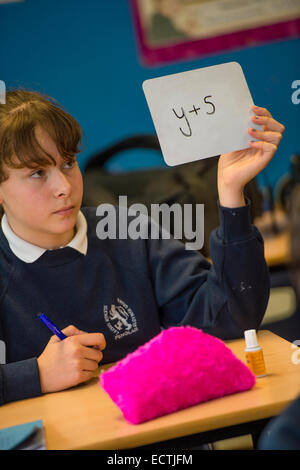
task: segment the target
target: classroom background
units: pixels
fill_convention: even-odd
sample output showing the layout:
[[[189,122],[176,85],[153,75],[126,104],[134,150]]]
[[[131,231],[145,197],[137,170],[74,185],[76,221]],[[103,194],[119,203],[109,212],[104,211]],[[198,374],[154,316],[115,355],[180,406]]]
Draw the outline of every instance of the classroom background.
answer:
[[[1,54],[0,77],[8,87],[24,87],[43,92],[55,98],[79,121],[85,133],[84,149],[79,158],[80,168],[84,168],[90,156],[122,139],[138,134],[150,134],[155,132],[142,88],[142,82],[146,79],[236,60],[242,66],[255,104],[267,107],[274,117],[286,126],[285,134],[275,158],[268,167],[258,178],[258,184],[262,187],[269,183],[276,194],[278,183],[290,170],[290,157],[300,152],[299,132],[300,116],[300,104],[292,103],[292,83],[300,77],[300,38],[293,37],[208,55],[202,58],[194,57],[190,60],[181,60],[149,67],[144,64],[140,58],[130,5],[127,0],[115,0],[107,2],[96,0],[26,0],[22,2],[8,2],[0,5],[0,42]],[[115,157],[108,168],[112,171],[117,171],[166,166],[159,152],[132,150]]]
[[[1,81],[5,82],[7,88],[27,88],[44,93],[54,98],[72,115],[77,119],[84,131],[83,150],[79,157],[80,168],[84,172],[87,164],[94,155],[125,139],[138,135],[155,134],[155,130],[142,88],[143,80],[233,61],[241,65],[255,104],[267,108],[277,120],[285,125],[285,133],[275,157],[268,166],[255,180],[262,194],[266,195],[264,189],[268,188],[268,198],[277,200],[285,182],[290,182],[292,172],[291,156],[298,155],[297,177],[300,182],[300,25],[290,29],[290,35],[258,43],[250,41],[243,46],[220,50],[201,56],[194,55],[162,63],[148,65],[143,61],[134,23],[132,6],[134,0],[0,0],[0,103],[1,99]],[[280,234],[274,231],[274,219],[263,220],[265,243],[269,246],[267,260],[270,268],[271,288],[270,302],[261,329],[267,329],[292,342],[300,338],[300,304],[290,280],[288,252],[286,248],[287,233],[286,226],[282,225]],[[127,171],[167,167],[160,152],[155,150],[136,148],[118,154],[107,164],[107,170],[116,173]],[[237,442],[237,448],[253,448],[246,438],[246,444]],[[223,445],[221,440],[218,448],[233,448],[233,443]],[[284,0],[297,5],[300,0]],[[278,218],[276,228],[280,228],[282,219]],[[294,83],[299,88],[299,92],[295,95]],[[69,421],[65,418],[63,425],[68,427]],[[266,397],[275,395],[267,390]],[[253,0],[253,5],[258,4],[260,0]],[[150,0],[135,0],[148,3]],[[270,204],[263,207],[270,209]]]

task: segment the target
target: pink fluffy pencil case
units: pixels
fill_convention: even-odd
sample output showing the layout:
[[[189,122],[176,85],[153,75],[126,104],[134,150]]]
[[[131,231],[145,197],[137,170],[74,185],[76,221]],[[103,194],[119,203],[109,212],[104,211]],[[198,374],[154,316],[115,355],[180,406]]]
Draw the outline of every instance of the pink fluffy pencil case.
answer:
[[[255,377],[245,364],[241,362],[221,340],[205,333],[201,330],[189,326],[185,327],[174,327],[163,331],[134,352],[129,354],[110,369],[100,375],[100,384],[123,413],[125,419],[131,423],[136,424],[203,402],[237,392],[248,390],[255,384]]]

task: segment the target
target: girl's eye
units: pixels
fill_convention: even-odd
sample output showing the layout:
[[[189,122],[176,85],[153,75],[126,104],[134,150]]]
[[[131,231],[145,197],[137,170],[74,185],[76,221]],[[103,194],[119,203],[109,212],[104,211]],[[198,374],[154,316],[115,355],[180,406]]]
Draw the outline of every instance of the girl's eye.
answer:
[[[44,176],[45,175],[45,171],[41,169],[39,170],[37,170],[30,174],[30,177],[33,178],[40,178]]]
[[[69,169],[73,168],[75,164],[75,160],[70,160],[64,163],[64,169]]]

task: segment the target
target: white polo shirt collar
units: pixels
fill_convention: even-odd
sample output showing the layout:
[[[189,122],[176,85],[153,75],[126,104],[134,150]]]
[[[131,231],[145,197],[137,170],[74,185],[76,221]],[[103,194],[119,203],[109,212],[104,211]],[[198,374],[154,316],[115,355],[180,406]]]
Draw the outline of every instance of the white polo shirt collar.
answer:
[[[14,233],[9,225],[6,215],[4,214],[2,218],[1,225],[4,234],[12,251],[18,258],[27,263],[31,263],[35,261],[47,251],[47,250],[23,240]],[[83,213],[79,210],[76,223],[76,233],[74,237],[66,246],[70,247],[85,255],[87,252],[87,224],[86,219]]]

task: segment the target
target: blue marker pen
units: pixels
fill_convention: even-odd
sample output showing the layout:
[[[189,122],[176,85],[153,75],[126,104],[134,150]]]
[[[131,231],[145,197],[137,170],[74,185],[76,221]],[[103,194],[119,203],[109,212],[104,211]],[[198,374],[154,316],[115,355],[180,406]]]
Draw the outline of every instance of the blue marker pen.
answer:
[[[67,336],[62,333],[58,328],[58,327],[51,322],[43,313],[39,314],[38,315],[38,316],[43,323],[49,328],[51,332],[55,334],[61,340],[63,340],[67,338]]]

